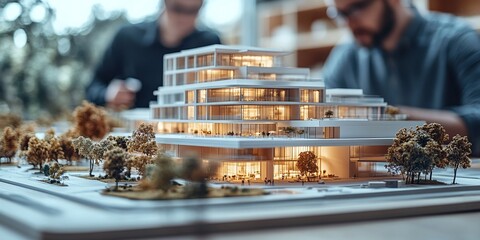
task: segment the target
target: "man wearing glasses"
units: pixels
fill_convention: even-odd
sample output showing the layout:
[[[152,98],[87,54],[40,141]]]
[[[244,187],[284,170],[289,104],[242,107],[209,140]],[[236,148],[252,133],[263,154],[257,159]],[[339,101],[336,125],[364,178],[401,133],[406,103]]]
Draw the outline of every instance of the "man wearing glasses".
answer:
[[[324,68],[325,79],[327,88],[362,88],[366,94],[380,95],[389,103],[399,107],[400,112],[408,115],[410,119],[418,119],[442,124],[451,136],[455,134],[467,135],[473,144],[472,149],[476,155],[480,154],[480,37],[468,24],[458,18],[446,14],[430,13],[422,15],[408,1],[396,0],[334,0],[328,14],[345,23],[351,31],[355,41],[337,46],[332,52]]]
[[[105,105],[115,109],[123,109],[133,107],[148,107],[150,101],[155,100],[153,93],[158,87],[163,85],[163,55],[170,53],[178,52],[182,50],[221,43],[219,37],[213,32],[196,29],[196,23],[199,12],[203,4],[203,0],[161,0],[163,4],[162,12],[156,21],[127,26],[120,29],[107,49],[102,60],[97,67],[92,81],[87,88],[86,96],[88,100],[98,105]]]

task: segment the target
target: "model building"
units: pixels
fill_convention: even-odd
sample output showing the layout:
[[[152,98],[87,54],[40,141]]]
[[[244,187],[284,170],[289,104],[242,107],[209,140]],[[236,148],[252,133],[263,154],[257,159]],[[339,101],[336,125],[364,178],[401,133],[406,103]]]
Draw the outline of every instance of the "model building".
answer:
[[[357,89],[325,89],[323,80],[310,78],[309,69],[286,67],[282,66],[282,58],[287,52],[248,47],[238,47],[218,45],[188,50],[166,55],[164,59],[164,86],[155,91],[158,100],[150,105],[150,110],[154,120],[158,125],[159,136],[157,140],[173,157],[184,158],[194,154],[204,161],[219,161],[218,178],[251,179],[286,179],[298,177],[300,172],[296,165],[300,152],[312,151],[317,158],[318,172],[313,175],[333,176],[343,178],[369,176],[374,172],[375,162],[385,161],[386,150],[398,130],[424,124],[417,121],[392,120],[392,116],[384,115],[387,104],[382,98],[364,95],[362,91]]]

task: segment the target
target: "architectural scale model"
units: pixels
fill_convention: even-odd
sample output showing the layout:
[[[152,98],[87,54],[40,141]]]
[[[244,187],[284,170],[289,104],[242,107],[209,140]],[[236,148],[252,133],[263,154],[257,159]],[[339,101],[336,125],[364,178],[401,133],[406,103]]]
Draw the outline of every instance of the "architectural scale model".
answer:
[[[164,55],[164,86],[155,91],[157,102],[151,103],[150,109],[154,122],[158,123],[158,134],[157,140],[173,157],[184,158],[193,154],[205,161],[217,161],[221,163],[218,172],[218,179],[280,179],[285,180],[299,177],[300,173],[296,165],[300,152],[312,151],[317,158],[318,172],[311,175],[347,178],[373,175],[375,162],[384,161],[388,146],[399,129],[414,127],[425,123],[417,121],[394,120],[392,116],[384,114],[387,104],[382,98],[364,95],[360,89],[325,89],[323,80],[310,78],[309,69],[301,68],[291,68],[282,66],[282,58],[287,52],[259,48],[212,45],[205,47],[182,51],[178,53]]]

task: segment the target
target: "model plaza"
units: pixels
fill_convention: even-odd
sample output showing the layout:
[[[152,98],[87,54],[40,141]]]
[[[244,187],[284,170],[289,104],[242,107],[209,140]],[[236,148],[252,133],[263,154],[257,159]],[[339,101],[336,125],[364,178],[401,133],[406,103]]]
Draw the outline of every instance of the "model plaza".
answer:
[[[288,52],[248,47],[236,47],[220,45],[213,45],[166,55],[164,59],[164,86],[155,91],[157,102],[152,103],[150,107],[154,122],[158,123],[158,134],[157,141],[171,155],[180,159],[194,155],[205,161],[216,161],[220,163],[217,175],[220,180],[225,176],[235,179],[288,179],[297,178],[300,173],[296,166],[299,153],[310,150],[317,156],[319,169],[317,176],[327,175],[343,178],[372,176],[376,162],[385,161],[386,150],[398,130],[424,124],[417,121],[393,120],[392,116],[384,115],[387,105],[382,98],[364,95],[361,90],[351,89],[325,89],[323,80],[311,79],[309,69],[284,67],[281,60]]]

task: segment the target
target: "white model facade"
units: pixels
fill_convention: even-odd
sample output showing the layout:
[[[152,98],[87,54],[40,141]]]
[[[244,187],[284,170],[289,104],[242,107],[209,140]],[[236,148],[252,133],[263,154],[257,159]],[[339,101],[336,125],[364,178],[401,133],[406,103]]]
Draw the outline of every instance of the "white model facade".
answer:
[[[219,177],[259,179],[283,179],[296,178],[299,173],[296,164],[300,152],[311,151],[318,157],[319,175],[325,174],[344,178],[367,175],[371,173],[372,162],[383,161],[387,146],[391,145],[394,135],[402,127],[412,127],[423,123],[421,122],[387,120],[383,114],[387,104],[380,98],[363,95],[362,90],[351,90],[339,89],[325,90],[323,81],[316,79],[309,79],[309,69],[282,67],[281,58],[288,53],[266,49],[214,45],[165,55],[164,62],[164,86],[155,91],[157,102],[151,104],[150,108],[154,121],[158,122],[159,142],[173,155],[180,158],[196,155],[205,161],[217,161],[221,163],[218,172]]]

